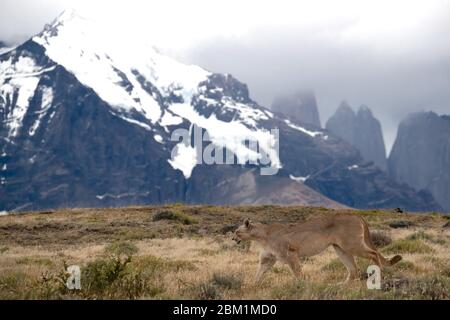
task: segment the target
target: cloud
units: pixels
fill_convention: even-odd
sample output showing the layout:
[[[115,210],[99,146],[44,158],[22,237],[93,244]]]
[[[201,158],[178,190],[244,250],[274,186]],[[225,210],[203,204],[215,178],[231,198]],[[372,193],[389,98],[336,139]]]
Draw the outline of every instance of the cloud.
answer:
[[[346,99],[355,109],[363,104],[368,105],[382,122],[388,151],[390,150],[395,139],[398,124],[408,113],[425,110],[433,110],[439,113],[450,114],[450,47],[446,39],[450,38],[449,11],[431,10],[432,14],[420,19],[418,24],[409,25],[403,29],[395,28],[365,37],[351,35],[360,34],[360,21],[356,19],[344,19],[318,25],[302,26],[283,25],[266,27],[258,27],[240,37],[225,37],[210,39],[192,48],[188,55],[188,60],[206,67],[211,70],[231,73],[249,85],[253,98],[265,106],[270,106],[275,96],[282,93],[291,93],[300,88],[312,88],[316,92],[322,119],[327,120],[336,109],[341,100]],[[380,18],[379,25],[383,24]]]

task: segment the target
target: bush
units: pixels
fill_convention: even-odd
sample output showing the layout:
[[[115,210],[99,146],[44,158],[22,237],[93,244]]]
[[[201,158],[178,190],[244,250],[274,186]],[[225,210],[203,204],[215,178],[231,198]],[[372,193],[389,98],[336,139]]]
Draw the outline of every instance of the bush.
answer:
[[[404,220],[400,220],[398,221],[394,221],[390,223],[389,224],[390,227],[395,229],[402,228],[408,228],[415,225],[413,222]]]
[[[392,243],[392,239],[388,234],[384,232],[380,232],[376,231],[377,232],[371,232],[370,236],[373,243],[377,248],[381,248],[386,246]]]
[[[164,288],[162,284],[162,276],[167,270],[168,263],[165,260],[151,256],[147,257],[141,258],[135,260],[131,256],[126,259],[118,259],[117,257],[97,260],[90,263],[83,269],[82,278],[82,290],[86,298],[126,299],[133,299],[149,297],[153,297],[164,292]]]
[[[109,245],[105,247],[105,253],[119,258],[123,256],[127,257],[131,257],[137,253],[138,249],[134,244],[126,242],[117,242]]]
[[[221,294],[218,288],[213,284],[209,282],[204,282],[199,284],[191,286],[188,288],[188,292],[190,292],[193,296],[193,298],[201,300],[217,300],[221,298]]]
[[[435,250],[420,240],[414,240],[402,239],[397,241],[396,241],[384,248],[382,252],[389,254],[394,254],[409,253],[413,254],[416,253],[420,254],[427,253],[431,253]]]
[[[441,300],[450,299],[450,283],[449,279],[438,275],[435,275],[417,279],[406,279],[397,280],[397,282],[387,282],[384,286],[383,291],[392,291],[396,298],[418,299]]]
[[[242,279],[235,276],[231,274],[224,274],[214,273],[212,278],[212,282],[216,285],[223,288],[228,289],[232,289],[237,290],[241,288],[242,284]]]
[[[417,266],[415,266],[412,262],[403,260],[399,262],[395,265],[395,267],[396,269],[404,271],[416,271],[418,270]]]
[[[89,263],[82,271],[82,282],[83,290],[85,290],[91,294],[97,295],[101,295],[105,291],[117,280],[124,276],[126,265],[132,261],[129,259],[123,261],[119,259],[101,259]]]
[[[411,240],[425,240],[432,241],[433,239],[433,237],[432,236],[428,234],[423,231],[418,231],[420,232],[416,232],[407,237],[406,239]]]
[[[168,220],[180,222],[186,225],[198,224],[199,223],[198,219],[195,218],[187,215],[183,213],[171,210],[163,210],[158,212],[153,215],[153,220],[154,222],[164,220]]]

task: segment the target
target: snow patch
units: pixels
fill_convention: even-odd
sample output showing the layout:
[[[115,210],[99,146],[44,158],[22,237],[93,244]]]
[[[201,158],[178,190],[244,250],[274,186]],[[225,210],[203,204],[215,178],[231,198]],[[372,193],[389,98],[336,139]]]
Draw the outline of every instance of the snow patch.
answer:
[[[162,136],[158,135],[155,135],[154,137],[155,141],[161,144],[163,143],[163,139]]]
[[[136,120],[121,116],[122,117],[119,117],[127,122],[137,125],[149,131],[153,131],[152,130],[150,126],[142,122]]]
[[[169,112],[165,112],[159,123],[161,126],[165,127],[170,126],[174,126],[179,125],[183,123],[183,119],[177,116],[175,116],[171,113]]]
[[[180,170],[182,172],[186,179],[190,178],[193,170],[197,164],[197,153],[196,149],[190,146],[191,145],[187,146],[183,143],[179,143],[175,148],[173,152],[174,156],[168,161],[171,166],[176,170]]]
[[[53,69],[54,67],[44,69],[40,69],[32,58],[28,57],[19,57],[14,64],[12,58],[1,63],[0,64],[0,95],[4,101],[14,101],[15,94],[17,96],[17,100],[11,111],[6,116],[5,123],[8,130],[8,139],[17,135],[22,125],[23,119],[28,109],[30,101],[34,96],[40,80],[40,75]]]
[[[279,158],[278,151],[275,147],[275,139],[270,131],[263,129],[251,129],[239,121],[224,122],[218,119],[214,113],[208,118],[200,115],[189,103],[183,104],[172,104],[169,108],[172,112],[186,119],[191,123],[203,128],[208,132],[211,142],[215,145],[222,148],[226,148],[233,152],[237,157],[239,163],[245,163],[249,161],[257,161],[261,159],[261,154],[256,152],[245,145],[245,141],[254,141],[259,143],[259,147],[265,152],[271,161],[271,166],[278,169],[282,168],[281,162]],[[183,165],[188,173],[192,171],[197,162],[188,161]],[[186,158],[192,160],[188,155]]]
[[[109,194],[109,193],[102,195],[98,195],[95,197],[99,200],[104,200],[107,198],[115,199],[119,199],[128,197],[139,196],[146,196],[150,194],[150,192],[147,192],[138,194],[134,193],[125,193],[117,195]]]
[[[292,123],[288,120],[285,120],[285,123],[290,127],[294,129],[302,132],[312,137],[314,137],[318,136],[323,135],[323,133],[318,131],[311,131],[304,128],[300,126],[296,125]]]
[[[34,135],[39,127],[42,119],[46,114],[49,109],[51,108],[53,100],[53,92],[52,88],[48,87],[44,87],[42,90],[42,94],[41,109],[36,113],[40,114],[32,126],[29,131],[29,136],[34,136]]]
[[[290,175],[290,179],[300,183],[305,183],[310,177],[309,175],[305,177],[296,177],[292,175]]]
[[[235,110],[239,113],[241,121],[254,128],[258,127],[257,126],[257,122],[263,120],[270,120],[266,113],[258,109],[252,107],[245,104],[235,102],[231,98],[227,97],[223,97],[222,102],[227,109]]]

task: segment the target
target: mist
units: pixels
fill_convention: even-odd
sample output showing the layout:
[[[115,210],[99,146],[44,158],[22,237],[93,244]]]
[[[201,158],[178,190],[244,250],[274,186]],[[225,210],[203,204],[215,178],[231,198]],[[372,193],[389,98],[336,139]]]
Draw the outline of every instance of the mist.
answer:
[[[312,89],[316,93],[323,126],[343,99],[356,109],[363,104],[369,106],[382,123],[388,153],[394,141],[399,122],[409,113],[424,110],[432,110],[440,114],[450,114],[450,31],[450,1],[379,1],[375,2],[357,1],[274,1],[242,2],[232,0],[226,3],[211,1],[123,1],[3,0],[0,6],[0,39],[10,43],[20,43],[38,32],[68,6],[74,7],[86,14],[111,22],[133,37],[133,41],[154,41],[156,46],[185,62],[194,63],[214,72],[230,73],[249,86],[252,98],[268,108],[276,95],[292,93],[299,89]]]
[[[448,47],[442,46],[450,36],[450,25],[437,25],[428,30],[429,34],[416,37],[418,42],[411,46],[402,47],[402,42],[395,43],[398,47],[375,48],[358,42],[344,41],[331,35],[325,30],[308,30],[285,27],[255,30],[244,37],[213,39],[190,50],[189,57],[190,61],[215,71],[231,73],[242,81],[248,84],[253,98],[266,107],[270,107],[276,95],[292,93],[299,89],[311,89],[316,92],[322,124],[333,114],[342,100],[346,100],[356,111],[363,104],[369,106],[382,124],[388,153],[395,140],[398,124],[408,113],[431,110],[441,114],[450,114],[450,51]]]

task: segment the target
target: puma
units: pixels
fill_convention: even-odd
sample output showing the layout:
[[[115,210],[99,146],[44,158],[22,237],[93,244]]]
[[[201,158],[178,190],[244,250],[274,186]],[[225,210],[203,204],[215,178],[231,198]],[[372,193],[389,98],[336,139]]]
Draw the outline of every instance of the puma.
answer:
[[[266,272],[270,270],[277,261],[287,264],[295,276],[299,277],[301,273],[299,257],[310,257],[320,253],[332,246],[347,269],[348,275],[344,283],[357,278],[358,272],[354,257],[360,257],[370,259],[381,268],[387,266],[392,266],[403,258],[398,255],[389,260],[382,255],[373,244],[371,240],[368,225],[364,219],[355,215],[328,215],[314,218],[302,223],[291,226],[276,224],[267,225],[259,223],[253,223],[247,219],[236,231],[233,238],[237,242],[250,240],[259,243],[263,249],[260,256],[260,264],[256,276],[256,282],[260,281]]]

